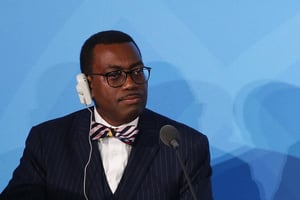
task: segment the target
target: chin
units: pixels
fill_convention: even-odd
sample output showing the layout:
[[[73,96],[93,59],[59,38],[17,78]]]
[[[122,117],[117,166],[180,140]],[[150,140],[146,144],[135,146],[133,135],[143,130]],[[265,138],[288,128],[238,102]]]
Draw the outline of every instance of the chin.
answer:
[[[134,120],[136,117],[137,117],[143,112],[144,108],[145,107],[136,107],[134,108],[130,108],[126,111],[127,115],[126,113],[125,115],[127,119],[131,119],[130,121]],[[124,115],[124,112],[123,113]]]

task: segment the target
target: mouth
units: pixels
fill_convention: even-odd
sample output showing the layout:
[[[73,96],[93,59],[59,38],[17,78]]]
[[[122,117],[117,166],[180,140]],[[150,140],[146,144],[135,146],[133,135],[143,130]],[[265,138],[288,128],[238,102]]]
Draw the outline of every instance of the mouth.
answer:
[[[128,94],[123,96],[119,98],[119,101],[121,101],[125,102],[129,104],[132,104],[140,102],[142,99],[143,95],[142,95],[139,93],[130,93],[132,94]]]

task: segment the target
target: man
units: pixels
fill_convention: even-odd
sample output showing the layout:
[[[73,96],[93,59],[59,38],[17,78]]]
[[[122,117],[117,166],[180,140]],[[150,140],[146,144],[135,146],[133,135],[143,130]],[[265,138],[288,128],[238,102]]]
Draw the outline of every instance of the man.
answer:
[[[78,111],[64,117],[45,122],[32,128],[27,139],[25,149],[20,164],[16,169],[10,182],[1,195],[0,199],[36,199],[40,200],[47,199],[81,199],[98,200],[102,199],[141,200],[160,200],[193,199],[182,169],[173,150],[161,142],[159,138],[160,129],[165,125],[171,125],[178,129],[180,136],[180,146],[179,151],[186,166],[188,174],[198,200],[211,200],[212,196],[210,179],[211,175],[210,156],[207,137],[186,125],[179,123],[145,108],[147,99],[147,84],[150,74],[150,68],[144,66],[139,48],[130,36],[120,31],[104,31],[91,36],[82,47],[80,58],[81,71],[86,75],[95,107]],[[122,132],[130,136],[126,139]]]

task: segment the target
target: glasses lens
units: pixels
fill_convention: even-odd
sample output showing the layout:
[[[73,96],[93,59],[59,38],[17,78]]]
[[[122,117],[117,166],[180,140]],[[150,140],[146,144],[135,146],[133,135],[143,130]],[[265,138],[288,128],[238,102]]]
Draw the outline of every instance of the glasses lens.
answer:
[[[118,87],[122,85],[125,81],[126,77],[126,74],[124,72],[120,71],[116,71],[112,72],[108,74],[107,73],[107,78],[108,84],[112,87]]]
[[[143,84],[148,81],[150,74],[150,68],[144,67],[140,67],[127,72],[119,70],[120,71],[114,71],[107,74],[106,75],[107,80],[108,84],[112,87],[118,87],[122,86],[125,82],[127,77],[127,74],[129,74],[132,80],[137,84]]]
[[[142,84],[148,81],[149,77],[149,69],[144,67],[142,67],[137,69],[136,69],[132,71],[131,76],[131,77],[134,81],[134,82],[138,84]]]

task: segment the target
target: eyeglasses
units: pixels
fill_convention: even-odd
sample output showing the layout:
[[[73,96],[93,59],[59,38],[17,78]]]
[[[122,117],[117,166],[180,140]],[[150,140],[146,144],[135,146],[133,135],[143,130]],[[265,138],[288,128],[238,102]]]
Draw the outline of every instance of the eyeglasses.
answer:
[[[150,67],[142,66],[143,67],[138,67],[130,70],[128,71],[118,70],[110,72],[104,74],[96,73],[88,74],[91,75],[96,75],[103,76],[105,77],[108,84],[110,86],[115,88],[120,87],[126,82],[128,74],[129,74],[134,83],[139,84],[143,84],[147,82],[149,80],[150,76],[150,72],[151,68]]]

